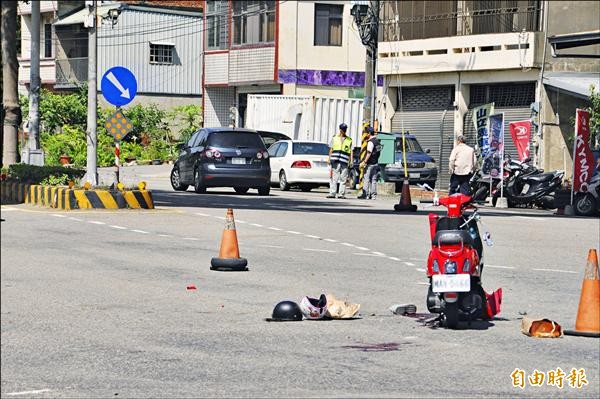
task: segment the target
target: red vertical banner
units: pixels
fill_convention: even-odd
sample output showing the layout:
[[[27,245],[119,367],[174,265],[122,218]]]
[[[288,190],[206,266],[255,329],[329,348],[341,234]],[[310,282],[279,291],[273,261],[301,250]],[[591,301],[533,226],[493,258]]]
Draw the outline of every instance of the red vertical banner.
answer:
[[[520,161],[522,161],[530,156],[530,145],[532,125],[530,120],[526,120],[524,121],[512,122],[509,124],[509,128],[512,139],[518,151]]]
[[[589,122],[590,116],[588,111],[580,109],[576,109],[576,116],[575,137],[573,159],[574,159],[573,176],[573,192],[586,191],[588,183],[594,171],[594,160],[589,143]]]

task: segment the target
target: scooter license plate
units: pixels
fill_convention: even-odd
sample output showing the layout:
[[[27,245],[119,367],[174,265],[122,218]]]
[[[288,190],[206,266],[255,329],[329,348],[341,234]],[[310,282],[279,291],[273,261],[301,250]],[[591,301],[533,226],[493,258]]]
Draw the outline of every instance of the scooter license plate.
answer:
[[[525,194],[529,190],[530,186],[529,184],[524,184],[523,188],[522,189],[521,194]]]
[[[470,291],[470,274],[462,274],[450,275],[441,274],[437,275],[432,275],[432,292],[466,292]]]

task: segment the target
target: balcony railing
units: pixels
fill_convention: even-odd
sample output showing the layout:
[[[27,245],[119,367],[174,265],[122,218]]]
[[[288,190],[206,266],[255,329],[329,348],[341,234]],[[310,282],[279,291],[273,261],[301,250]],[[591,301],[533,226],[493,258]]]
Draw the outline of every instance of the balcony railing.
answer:
[[[88,57],[77,58],[56,59],[56,80],[55,87],[60,88],[75,88],[80,86],[87,81],[88,75]]]
[[[540,31],[539,23],[541,8],[541,1],[531,0],[509,0],[484,2],[474,1],[421,2],[407,1],[389,1],[384,3],[381,12],[381,24],[379,36],[379,41],[388,42],[444,37],[527,31],[531,32]],[[423,3],[427,3],[427,9],[424,8]]]

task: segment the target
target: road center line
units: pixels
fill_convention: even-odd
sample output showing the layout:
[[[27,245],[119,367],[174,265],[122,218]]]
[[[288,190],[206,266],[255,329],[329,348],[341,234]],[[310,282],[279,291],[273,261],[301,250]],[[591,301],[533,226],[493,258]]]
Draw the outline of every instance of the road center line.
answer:
[[[157,236],[162,237],[168,238],[173,236],[172,235],[164,234],[160,234]]]
[[[199,241],[200,239],[192,237],[185,237],[182,239],[187,240]]]
[[[426,269],[422,268],[415,268],[416,271],[421,272],[426,272]]]
[[[536,268],[531,269],[537,271],[556,272],[563,273],[578,274],[578,272],[564,270],[554,269]]]
[[[285,231],[290,234],[294,234],[298,235],[302,234],[301,232],[293,231]]]
[[[402,261],[398,258],[394,257],[388,257],[388,259],[396,261]]]
[[[7,393],[4,395],[11,396],[29,395],[43,393],[52,391],[49,389],[42,389],[38,390],[24,391]]]
[[[257,227],[263,227],[263,225],[258,224],[254,223],[250,223],[250,225]]]
[[[285,247],[281,246],[273,245],[263,244],[259,244],[258,246],[262,247],[271,248],[277,248],[281,249]]]
[[[106,223],[99,221],[88,221],[89,223],[99,225],[105,225]]]
[[[415,266],[415,264],[410,262],[404,262],[405,265],[410,266]]]
[[[350,247],[354,247],[356,245],[352,244],[343,242],[343,243],[340,244],[346,246]]]
[[[429,282],[417,282],[416,284],[420,285],[424,285],[428,286],[430,285]]]
[[[81,219],[73,217],[69,217],[69,220],[78,221],[84,221]]]
[[[377,255],[373,253],[367,253],[362,252],[358,253],[352,253],[352,255],[363,256],[379,257],[383,257],[381,255]]]
[[[331,242],[331,243],[335,243],[339,242],[337,240],[325,238],[324,241]]]
[[[57,214],[52,214],[52,216],[61,218],[65,218],[66,217],[65,215]]]
[[[374,251],[371,252],[371,253],[377,256],[385,256],[385,254],[380,252]]]
[[[133,229],[129,231],[145,234],[149,234],[149,232],[141,230]]]
[[[273,227],[268,227],[268,229],[276,231],[282,231],[282,230],[281,228]]]
[[[355,247],[358,249],[362,251],[369,251],[369,248],[363,247]]]
[[[304,248],[302,249],[306,251],[323,252],[331,253],[335,253],[338,251],[323,249],[318,249],[308,248]]]
[[[124,230],[128,229],[127,228],[122,226],[114,225],[110,225],[111,228],[119,229]]]
[[[210,216],[210,215],[202,213],[195,213],[195,215],[207,217]]]
[[[311,235],[305,235],[305,237],[318,239],[320,238],[319,236]]]

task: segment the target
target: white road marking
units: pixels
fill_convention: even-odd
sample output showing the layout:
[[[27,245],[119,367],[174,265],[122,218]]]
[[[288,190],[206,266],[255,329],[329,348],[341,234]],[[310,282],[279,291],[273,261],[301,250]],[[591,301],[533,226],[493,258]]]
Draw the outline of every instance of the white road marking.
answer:
[[[227,217],[217,216],[213,216],[216,218],[221,220],[225,220],[226,218]]]
[[[69,217],[69,220],[78,221],[84,221],[81,219],[73,217]]]
[[[355,247],[359,250],[364,251],[369,251],[369,248],[363,247]]]
[[[103,225],[107,224],[105,222],[97,221],[88,221],[89,223],[99,225]]]
[[[556,272],[563,273],[578,274],[578,272],[564,270],[554,269],[535,268],[531,269],[537,271]]]
[[[418,282],[415,284],[421,285],[425,285],[429,286],[430,285],[429,282]]]
[[[324,241],[335,243],[339,242],[337,240],[325,238]]]
[[[114,225],[110,225],[111,228],[119,229],[124,230],[128,229],[127,228],[122,226]]]
[[[538,218],[534,217],[524,216],[516,216],[519,218],[531,220],[543,221],[543,219]]]
[[[396,261],[402,261],[398,258],[394,257],[388,257],[388,259]]]
[[[16,211],[19,209],[13,208],[8,207],[2,206],[1,205],[0,210],[4,212],[4,211],[8,212],[9,211]]]
[[[210,215],[202,213],[195,213],[195,215],[209,217],[207,216],[211,216]]]
[[[343,243],[340,244],[346,246],[350,247],[354,247],[356,245],[352,244],[343,242]]]
[[[426,269],[422,268],[415,268],[416,271],[421,272],[426,272]]]
[[[200,239],[192,237],[185,237],[182,239],[187,240],[199,241]]]
[[[42,393],[49,392],[52,390],[48,389],[40,389],[42,390],[37,390],[25,391],[6,393],[5,395],[9,396],[13,396],[28,395]]]
[[[254,223],[250,223],[250,225],[257,227],[265,227],[262,225]]]
[[[311,235],[305,235],[305,237],[319,239],[321,238],[319,236]]]
[[[276,231],[282,231],[282,230],[281,228],[273,227],[268,227],[268,229]]]
[[[149,232],[141,230],[133,229],[130,231],[144,234],[149,234]]]
[[[285,231],[290,234],[294,234],[298,235],[302,234],[301,232],[293,231]]]
[[[375,251],[372,251],[371,253],[377,256],[387,256],[383,253]]]
[[[306,248],[304,248],[302,249],[308,251],[321,252],[336,253],[337,251],[332,250],[320,249]]]
[[[168,238],[173,236],[172,235],[164,234],[160,234],[157,236],[162,237]]]
[[[243,224],[248,223],[246,221],[242,220],[235,220],[235,222]]]
[[[383,257],[381,255],[377,255],[372,253],[367,253],[362,252],[358,253],[352,253],[352,255],[363,256],[379,257]]]
[[[415,266],[415,264],[410,262],[404,262],[405,265],[410,266]]]
[[[337,215],[336,213],[326,212],[322,212],[320,213],[325,214],[337,216]]]
[[[259,244],[260,247],[273,248],[280,248],[280,249],[284,248],[283,246],[271,245],[263,244]]]
[[[515,267],[508,266],[492,265],[484,265],[485,268],[490,268],[507,269],[515,269]]]
[[[53,214],[51,215],[56,217],[63,218],[67,217],[65,215],[57,214]]]
[[[427,259],[417,258],[409,258],[410,260],[415,261],[424,261]]]

